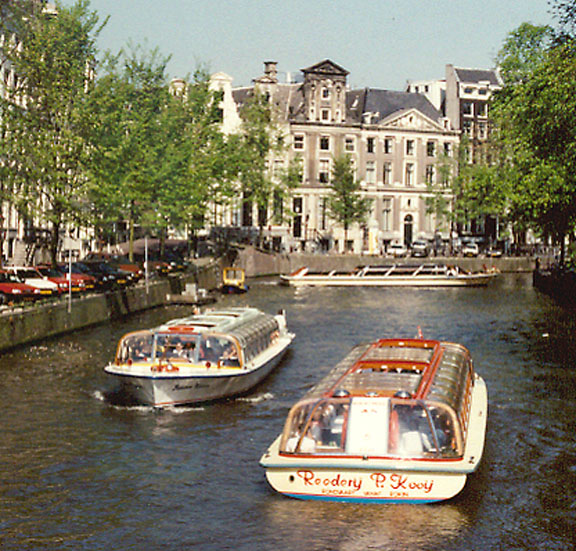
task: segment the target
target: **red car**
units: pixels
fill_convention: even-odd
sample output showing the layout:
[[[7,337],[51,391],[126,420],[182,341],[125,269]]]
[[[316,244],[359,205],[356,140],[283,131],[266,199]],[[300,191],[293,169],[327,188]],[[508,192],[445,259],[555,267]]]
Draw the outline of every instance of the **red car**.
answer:
[[[6,304],[13,302],[33,301],[42,297],[41,290],[21,282],[15,275],[0,269],[0,304]]]
[[[68,274],[58,269],[55,269],[49,266],[44,265],[35,267],[46,279],[57,284],[61,293],[69,293],[69,279]],[[86,290],[86,285],[84,280],[75,274],[72,274],[71,282],[72,282],[71,292],[74,293],[82,292]]]
[[[91,275],[83,273],[78,270],[72,265],[72,270],[71,277],[73,284],[76,282],[86,291],[92,291],[96,288],[97,282],[95,277]],[[66,264],[58,264],[58,270],[68,279],[69,270],[69,266]]]

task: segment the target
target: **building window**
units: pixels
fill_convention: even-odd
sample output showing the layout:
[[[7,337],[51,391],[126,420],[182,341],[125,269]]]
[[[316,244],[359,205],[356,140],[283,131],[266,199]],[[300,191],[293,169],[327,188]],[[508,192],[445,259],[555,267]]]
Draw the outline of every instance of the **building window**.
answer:
[[[478,125],[478,138],[481,139],[486,139],[487,137],[486,124],[485,122],[479,122]]]
[[[367,161],[366,166],[366,183],[369,184],[375,184],[376,182],[376,171],[375,162],[373,161]]]
[[[373,137],[368,137],[367,140],[367,153],[374,153],[375,151],[375,138]]]
[[[392,163],[390,162],[385,162],[383,166],[383,181],[384,185],[391,185],[392,183]]]
[[[330,89],[326,87],[323,87],[322,90],[322,97],[323,99],[327,99],[330,98]]]
[[[330,111],[327,109],[322,109],[321,112],[321,117],[323,121],[329,121],[330,117]]]
[[[463,102],[462,107],[462,111],[464,115],[471,115],[473,114],[472,109],[472,103],[470,102]]]
[[[383,142],[383,150],[385,154],[391,154],[393,149],[393,142],[392,138],[385,138]]]
[[[405,185],[408,187],[412,187],[414,184],[414,164],[412,163],[408,163],[406,164],[405,175]]]
[[[487,95],[488,91],[486,88],[480,88],[478,91],[479,95]]]
[[[415,148],[415,144],[414,140],[407,140],[406,143],[406,154],[409,155],[414,155]]]
[[[477,115],[481,117],[486,117],[487,115],[487,103],[478,103],[477,106]]]
[[[345,138],[345,151],[348,152],[354,152],[355,150],[355,141],[354,137],[350,137],[348,136],[346,137]]]
[[[391,227],[392,199],[388,198],[384,198],[382,201],[382,231],[390,231]]]
[[[430,157],[435,157],[436,153],[436,145],[434,141],[428,141],[427,144],[427,156]]]
[[[329,136],[321,136],[319,146],[320,146],[320,150],[327,151],[331,150],[330,149],[330,140]]]
[[[463,133],[470,135],[471,134],[472,126],[472,121],[468,120],[464,120],[462,124],[462,129]]]
[[[452,155],[452,144],[449,142],[445,142],[444,145],[444,154],[449,157],[453,156]]]
[[[319,163],[319,176],[318,178],[319,182],[325,184],[329,183],[330,169],[330,161],[326,159],[321,159]]]
[[[433,165],[427,165],[426,168],[426,183],[429,184],[434,184],[435,180],[435,166]]]
[[[294,135],[293,148],[293,149],[298,150],[303,150],[304,148],[304,135]]]

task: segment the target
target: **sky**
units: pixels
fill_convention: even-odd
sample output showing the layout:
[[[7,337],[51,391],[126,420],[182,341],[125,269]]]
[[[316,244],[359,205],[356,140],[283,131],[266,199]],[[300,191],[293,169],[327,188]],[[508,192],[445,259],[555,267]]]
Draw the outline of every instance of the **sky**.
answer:
[[[493,68],[495,57],[508,33],[524,22],[540,25],[553,24],[547,0],[204,0],[90,0],[90,6],[103,19],[110,17],[98,40],[99,51],[117,52],[131,42],[149,49],[158,48],[161,54],[172,56],[167,69],[170,77],[186,77],[202,66],[212,73],[222,71],[233,77],[233,86],[246,86],[263,73],[263,61],[277,61],[281,80],[288,74],[297,75],[299,71],[325,59],[330,59],[350,72],[347,83],[353,88],[370,87],[401,91],[409,80],[444,79],[446,64],[468,68]],[[62,0],[65,5],[72,5],[76,0]]]

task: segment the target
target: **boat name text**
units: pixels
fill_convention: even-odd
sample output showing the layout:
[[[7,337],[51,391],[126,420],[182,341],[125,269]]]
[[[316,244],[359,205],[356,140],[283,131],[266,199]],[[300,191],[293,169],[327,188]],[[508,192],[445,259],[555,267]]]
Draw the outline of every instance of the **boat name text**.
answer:
[[[346,477],[339,473],[333,476],[323,476],[310,470],[300,470],[296,472],[298,476],[303,482],[304,486],[321,487],[336,490],[341,493],[342,489],[349,489],[350,492],[355,491],[359,492],[362,488],[365,477],[361,475],[354,477]],[[434,481],[429,479],[425,480],[409,480],[409,476],[396,473],[390,474],[386,474],[379,472],[369,474],[369,478],[376,489],[380,490],[387,489],[392,491],[411,490],[421,491],[427,494],[433,489]]]

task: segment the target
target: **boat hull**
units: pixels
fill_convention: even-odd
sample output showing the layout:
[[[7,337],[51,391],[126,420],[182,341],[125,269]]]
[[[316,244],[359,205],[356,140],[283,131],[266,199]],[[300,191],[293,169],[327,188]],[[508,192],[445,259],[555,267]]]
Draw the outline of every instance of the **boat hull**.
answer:
[[[351,286],[374,287],[470,287],[487,286],[497,275],[489,272],[485,274],[481,274],[440,277],[427,277],[423,276],[409,277],[381,277],[377,278],[346,276],[316,276],[312,275],[308,276],[281,276],[281,283],[286,285],[295,287],[314,286]]]
[[[402,470],[392,470],[378,469],[372,470],[350,468],[352,469],[309,468],[302,467],[291,469],[267,469],[266,476],[269,484],[277,491],[289,497],[300,499],[349,502],[394,503],[429,503],[449,499],[461,491],[465,484],[467,476],[461,473],[417,472],[409,472]]]
[[[132,397],[139,403],[156,407],[163,407],[207,402],[245,393],[258,384],[279,364],[294,336],[290,335],[280,338],[275,348],[255,367],[243,370],[239,369],[220,369],[216,367],[204,370],[197,374],[187,374],[185,369],[175,372],[152,372],[148,375],[121,373],[112,366],[108,366],[105,370],[120,380],[122,390]]]

